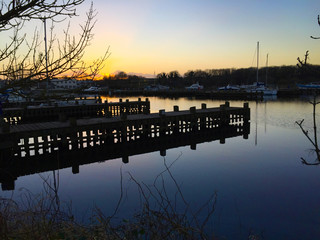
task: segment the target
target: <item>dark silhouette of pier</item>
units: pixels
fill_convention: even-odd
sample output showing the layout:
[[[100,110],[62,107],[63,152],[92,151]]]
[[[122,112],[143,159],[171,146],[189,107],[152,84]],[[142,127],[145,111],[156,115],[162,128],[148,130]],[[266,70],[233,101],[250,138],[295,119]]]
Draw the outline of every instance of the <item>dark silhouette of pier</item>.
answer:
[[[180,111],[178,106],[174,106],[174,111],[170,112],[163,110],[151,114],[145,110],[143,115],[138,111],[130,111],[134,108],[117,108],[113,117],[106,115],[101,117],[81,118],[77,119],[72,116],[67,120],[62,118],[58,121],[46,121],[31,123],[4,124],[0,129],[0,179],[3,189],[14,189],[14,181],[17,177],[38,172],[53,170],[58,162],[60,168],[72,167],[74,173],[79,172],[79,166],[88,163],[122,157],[124,163],[128,162],[128,156],[153,151],[159,151],[164,155],[165,149],[187,145],[191,145],[193,149],[200,142],[211,141],[219,139],[222,144],[226,138],[242,135],[247,140],[249,132],[250,109],[246,102],[243,107],[230,107],[229,102],[214,108],[208,108],[203,103],[200,110],[192,107],[188,110]]]
[[[13,190],[15,185],[14,182],[18,177],[56,170],[60,169],[71,168],[74,174],[79,173],[81,164],[83,165],[115,159],[121,158],[123,163],[128,163],[131,156],[152,152],[159,151],[161,156],[165,156],[167,149],[175,148],[189,145],[192,150],[196,150],[197,144],[214,141],[218,140],[221,144],[225,143],[226,139],[241,136],[247,140],[250,130],[250,122],[245,122],[247,123],[214,128],[203,131],[195,131],[183,133],[177,133],[156,138],[154,137],[141,138],[134,141],[126,142],[108,143],[104,143],[100,145],[89,143],[87,147],[79,149],[71,150],[66,149],[62,150],[57,149],[47,153],[23,157],[15,155],[10,158],[4,159],[0,162],[0,182],[3,190]]]
[[[70,118],[85,118],[106,117],[110,117],[119,116],[124,113],[128,115],[135,114],[150,114],[150,103],[147,97],[145,101],[143,101],[139,97],[138,101],[131,101],[127,100],[123,102],[121,98],[118,102],[110,102],[106,101],[103,103],[100,102],[96,103],[89,103],[85,104],[77,103],[71,104],[65,103],[65,105],[61,105],[55,104],[43,106],[42,105],[34,106],[33,105],[27,106],[23,106],[9,107],[3,108],[3,116],[4,121],[12,125],[25,123],[29,123],[51,121],[65,121]]]

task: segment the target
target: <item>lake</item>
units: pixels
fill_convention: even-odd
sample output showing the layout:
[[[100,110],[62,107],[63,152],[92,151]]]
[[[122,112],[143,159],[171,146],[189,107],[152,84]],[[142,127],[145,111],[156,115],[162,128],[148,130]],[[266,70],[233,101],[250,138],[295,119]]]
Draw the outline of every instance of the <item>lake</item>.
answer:
[[[78,174],[73,174],[70,168],[20,177],[15,182],[15,191],[0,191],[0,197],[11,197],[18,201],[26,191],[36,194],[43,191],[44,179],[52,183],[54,173],[58,182],[60,200],[71,203],[76,217],[85,222],[86,217],[92,215],[92,209],[97,207],[106,215],[111,215],[116,207],[121,193],[121,181],[123,189],[123,198],[117,215],[119,219],[126,218],[138,211],[141,205],[141,198],[136,181],[152,188],[156,179],[158,185],[165,188],[166,192],[173,195],[180,191],[193,210],[200,209],[211,197],[215,196],[215,210],[207,227],[208,231],[213,231],[216,236],[227,239],[246,239],[253,233],[268,239],[320,239],[320,166],[302,164],[301,157],[314,164],[316,156],[310,154],[311,144],[294,121],[305,119],[304,126],[312,135],[312,105],[308,103],[308,99],[300,99],[271,99],[257,102],[249,101],[251,111],[250,132],[248,139],[240,136],[225,139],[225,144],[218,141],[206,141],[192,146],[182,146],[154,152],[149,152],[129,157],[129,162],[125,164],[120,158],[89,164],[81,165]],[[208,108],[222,105],[225,101],[188,99],[187,98],[171,99],[149,97],[152,112],[157,112],[161,109],[172,111],[174,105],[178,105],[181,111],[194,106],[201,109],[201,103],[206,103]],[[243,106],[244,101],[230,101],[230,106]],[[199,213],[199,218],[205,218],[208,209]],[[170,174],[165,171],[162,178],[158,175],[166,170],[166,166],[170,167]],[[117,102],[119,98],[107,98],[109,102]],[[319,108],[316,120],[320,123]],[[129,100],[138,100],[136,96]],[[183,204],[181,199],[177,202]]]

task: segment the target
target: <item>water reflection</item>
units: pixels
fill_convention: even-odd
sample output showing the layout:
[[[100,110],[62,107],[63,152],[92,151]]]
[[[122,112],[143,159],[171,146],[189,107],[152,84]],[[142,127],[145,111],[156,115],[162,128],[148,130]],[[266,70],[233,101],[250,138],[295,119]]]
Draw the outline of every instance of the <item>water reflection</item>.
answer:
[[[320,152],[318,142],[316,115],[316,107],[320,102],[317,101],[317,97],[315,94],[313,98],[309,103],[312,104],[313,108],[312,118],[313,120],[313,136],[310,136],[309,132],[303,125],[304,119],[303,119],[300,121],[296,121],[296,123],[300,128],[302,132],[307,139],[312,145],[314,148],[315,149],[310,149],[310,154],[315,154],[316,156],[316,158],[314,162],[310,162],[304,158],[302,156],[301,159],[303,164],[308,165],[319,165],[320,163]]]
[[[304,151],[312,146],[295,123],[296,120],[304,119],[304,125],[309,129],[312,125],[312,105],[302,99],[279,99],[275,101],[249,102],[251,113],[251,129],[249,139],[244,141],[241,136],[226,140],[226,144],[219,144],[220,140],[218,136],[216,141],[210,139],[201,144],[196,144],[196,151],[190,150],[191,141],[194,137],[190,135],[185,139],[187,147],[183,147],[162,151],[166,156],[166,160],[171,164],[182,152],[182,157],[174,165],[172,172],[181,186],[186,199],[195,205],[195,209],[205,202],[213,192],[217,192],[218,196],[213,226],[215,235],[223,239],[248,239],[248,234],[251,230],[257,233],[263,232],[264,239],[319,239],[320,233],[319,227],[320,223],[319,207],[320,195],[320,176],[318,167],[308,167],[299,163],[300,156],[307,157],[303,155]],[[125,190],[129,199],[123,207],[119,215],[126,217],[135,211],[140,205],[140,200],[135,186],[128,179],[127,171],[149,186],[163,169],[163,159],[158,152],[152,152],[147,154],[127,155],[131,164],[123,164],[121,159],[113,161],[83,165],[77,168],[82,174],[72,175],[71,170],[72,165],[64,163],[68,169],[60,170],[60,184],[59,193],[62,201],[72,201],[73,209],[78,210],[77,215],[81,220],[90,206],[99,206],[106,215],[112,214],[117,203],[120,189],[120,179],[119,168],[123,169],[123,181]],[[208,107],[217,107],[225,101],[207,100],[199,100],[182,98],[173,100],[150,97],[151,107],[151,112],[158,112],[161,108],[171,112],[174,105],[178,105],[182,109],[188,109],[192,106],[199,108],[204,101]],[[43,184],[38,174],[23,177],[15,176],[15,191],[0,191],[1,195],[19,199],[20,189],[24,188],[36,193],[41,191]],[[48,171],[47,165],[59,165],[58,158],[63,157],[67,163],[68,157],[62,152],[55,152],[50,161],[44,156],[38,159],[44,171]],[[91,157],[103,162],[109,152],[89,151],[84,149],[80,154],[89,161]],[[154,141],[151,152],[163,150]],[[243,101],[230,101],[231,106],[243,106]],[[255,145],[255,132],[256,124],[258,132],[257,145]],[[31,168],[26,161],[21,164],[22,168]],[[52,172],[47,172],[39,175],[52,177]],[[167,190],[174,193],[175,188],[169,185]],[[14,169],[13,165],[19,164],[14,161],[7,169]],[[131,151],[137,150],[137,144],[131,146]],[[121,152],[114,157],[122,158]],[[34,161],[30,160],[30,165],[36,165]],[[145,143],[141,142],[139,147],[144,147]],[[318,126],[320,116],[317,114]]]
[[[178,133],[156,138],[143,138],[128,142],[110,142],[100,145],[95,145],[88,142],[89,147],[73,150],[63,150],[48,152],[41,155],[30,155],[22,157],[18,155],[14,155],[11,159],[7,159],[0,163],[0,181],[2,185],[2,190],[14,190],[14,182],[18,177],[43,172],[72,167],[72,173],[76,175],[80,171],[79,166],[87,164],[109,160],[118,158],[122,158],[123,163],[129,163],[129,156],[157,151],[160,151],[161,156],[165,156],[167,149],[190,145],[191,150],[196,150],[196,145],[200,143],[219,140],[221,144],[225,144],[225,139],[240,136],[247,140],[250,130],[250,122],[245,122],[244,124],[232,125],[214,128],[203,131],[196,131],[184,133]]]

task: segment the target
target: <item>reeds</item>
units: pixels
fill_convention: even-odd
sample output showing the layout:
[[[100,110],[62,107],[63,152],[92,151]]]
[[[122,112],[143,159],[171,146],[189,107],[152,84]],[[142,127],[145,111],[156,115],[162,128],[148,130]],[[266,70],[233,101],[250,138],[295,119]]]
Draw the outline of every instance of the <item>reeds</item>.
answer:
[[[58,193],[59,183],[59,175],[54,173],[54,179],[52,183],[48,178],[42,178],[44,189],[41,194],[35,195],[25,189],[19,204],[11,199],[0,198],[0,239],[111,239],[215,239],[212,233],[208,233],[207,225],[214,212],[217,198],[216,193],[198,209],[193,209],[185,198],[180,186],[173,175],[170,169],[176,160],[168,166],[164,157],[164,170],[157,176],[152,184],[148,185],[140,181],[129,172],[130,181],[136,185],[141,199],[141,207],[133,216],[123,219],[119,222],[115,221],[118,212],[124,200],[122,177],[123,178],[122,168],[120,169],[121,181],[120,197],[113,214],[107,216],[98,208],[94,209],[90,224],[81,224],[76,221],[72,213],[71,203],[60,202]],[[168,192],[166,185],[167,180],[171,181],[175,188],[175,192]]]

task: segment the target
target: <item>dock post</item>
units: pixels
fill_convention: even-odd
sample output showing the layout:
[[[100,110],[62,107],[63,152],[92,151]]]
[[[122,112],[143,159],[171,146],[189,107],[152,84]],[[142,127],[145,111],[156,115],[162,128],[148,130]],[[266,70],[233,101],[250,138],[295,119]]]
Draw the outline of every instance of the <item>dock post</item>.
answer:
[[[160,156],[164,157],[165,155],[166,157],[166,149],[162,149],[164,150],[160,150]]]
[[[196,111],[196,107],[190,107],[191,120],[190,121],[190,129],[188,130],[193,131],[197,130],[197,119],[195,115]]]
[[[127,156],[123,156],[122,158],[122,162],[125,164],[129,163],[129,157]]]
[[[72,167],[72,173],[74,174],[78,174],[79,172],[79,165],[77,164],[73,164]]]
[[[229,117],[230,119],[229,115],[226,110],[226,105],[220,105],[220,126],[225,126],[229,125],[230,120]]]
[[[160,111],[159,109],[159,116],[162,116],[160,117],[167,115],[165,113],[165,109],[161,109]]]
[[[244,111],[243,116],[243,120],[244,122],[248,122],[250,119],[250,112],[249,103],[247,102],[246,101],[243,105]]]
[[[196,150],[196,143],[194,143],[190,145],[190,149],[192,150]]]
[[[150,114],[150,102],[148,98],[146,98],[145,104],[145,108],[143,113],[146,114]]]
[[[244,103],[244,107],[243,120],[243,137],[244,139],[248,139],[248,135],[250,134],[250,122],[249,124],[250,118],[250,110],[249,105],[248,103]]]

